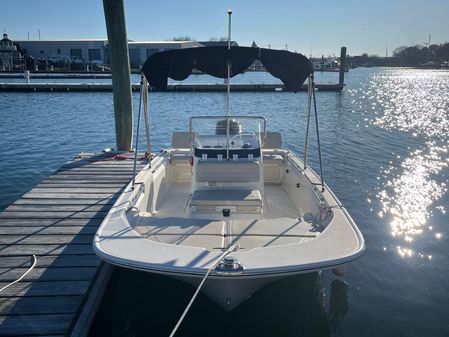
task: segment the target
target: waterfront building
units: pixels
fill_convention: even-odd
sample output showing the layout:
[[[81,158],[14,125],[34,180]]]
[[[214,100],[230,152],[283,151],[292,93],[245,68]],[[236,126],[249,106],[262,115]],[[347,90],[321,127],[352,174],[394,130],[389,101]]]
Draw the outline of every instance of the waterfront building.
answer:
[[[63,64],[67,63],[89,65],[109,65],[107,46],[108,42],[107,39],[78,39],[76,40],[26,40],[16,41],[20,46],[27,57],[32,57],[42,63]],[[196,47],[203,46],[195,41],[137,41],[129,40],[128,44],[131,69],[139,69],[149,56],[155,52],[173,49]]]
[[[0,70],[7,70],[22,69],[23,65],[23,57],[21,52],[17,45],[9,39],[7,34],[5,33],[0,41]]]

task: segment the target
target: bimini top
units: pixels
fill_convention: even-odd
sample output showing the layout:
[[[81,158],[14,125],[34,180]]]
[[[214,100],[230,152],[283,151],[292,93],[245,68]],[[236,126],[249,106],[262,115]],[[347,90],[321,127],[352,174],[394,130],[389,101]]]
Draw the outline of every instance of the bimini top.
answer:
[[[308,76],[313,73],[313,67],[310,61],[304,55],[283,50],[275,50],[262,48],[244,47],[233,47],[229,50],[224,46],[217,47],[202,47],[177,49],[160,52],[151,55],[142,67],[142,72],[145,76],[151,87],[158,89],[166,89],[167,85],[168,77],[178,81],[184,80],[196,69],[218,78],[227,78],[227,65],[229,59],[231,66],[231,77],[239,74],[246,70],[256,59],[260,60],[268,72],[275,77],[279,78],[284,84],[287,90],[294,91],[298,91]]]

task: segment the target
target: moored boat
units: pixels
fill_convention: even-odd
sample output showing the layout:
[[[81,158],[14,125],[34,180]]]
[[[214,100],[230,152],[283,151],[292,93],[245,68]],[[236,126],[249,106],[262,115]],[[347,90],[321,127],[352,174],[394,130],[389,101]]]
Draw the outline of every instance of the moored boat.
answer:
[[[192,116],[184,132],[173,132],[171,148],[162,151],[140,172],[126,188],[99,228],[94,241],[94,249],[103,260],[119,266],[167,275],[197,286],[210,298],[228,310],[233,309],[263,285],[288,276],[336,267],[347,264],[361,256],[365,248],[363,237],[351,217],[323,180],[322,168],[319,176],[306,163],[282,145],[282,133],[269,131],[268,121],[263,116],[247,115],[231,115],[228,90],[227,112],[219,116]],[[309,79],[307,136],[315,100],[312,63],[303,55],[282,50],[241,47],[205,47],[166,51],[152,55],[142,68],[144,82],[148,81],[150,86],[161,89],[167,86],[167,79],[183,80],[195,69],[220,78],[229,78],[245,71],[257,58],[272,75],[281,79],[288,90],[298,91],[305,80]],[[315,109],[315,121],[318,132],[318,120]],[[145,84],[141,92],[146,95]]]

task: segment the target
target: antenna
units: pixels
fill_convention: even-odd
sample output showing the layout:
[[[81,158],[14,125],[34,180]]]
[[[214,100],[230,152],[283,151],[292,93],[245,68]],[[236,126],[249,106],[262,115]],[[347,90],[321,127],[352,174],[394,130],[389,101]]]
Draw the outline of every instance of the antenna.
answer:
[[[230,85],[231,65],[230,55],[231,45],[231,21],[232,9],[228,9],[228,49],[227,70],[227,116],[231,115],[230,114]]]

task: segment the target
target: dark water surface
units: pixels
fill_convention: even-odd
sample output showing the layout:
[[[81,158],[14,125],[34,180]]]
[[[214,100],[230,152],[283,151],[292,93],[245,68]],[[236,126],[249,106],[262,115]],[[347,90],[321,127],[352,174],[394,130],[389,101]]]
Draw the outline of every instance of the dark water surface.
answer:
[[[261,289],[252,298],[230,313],[225,312],[202,295],[198,298],[176,336],[449,336],[449,272],[448,217],[446,213],[449,203],[447,189],[449,169],[449,71],[375,68],[367,69],[350,70],[344,93],[317,93],[326,180],[353,217],[365,237],[367,248],[365,255],[353,264],[344,280],[340,280],[330,272],[309,274],[284,280]],[[97,151],[115,145],[112,93],[1,93],[0,98],[0,122],[2,158],[0,162],[0,209],[5,207],[79,152]],[[91,329],[91,336],[168,336],[194,291],[190,286],[164,277],[117,268],[112,278]],[[267,117],[269,130],[282,132],[285,145],[301,155],[303,146],[306,100],[306,93],[235,93],[232,97],[233,114],[260,115]],[[150,105],[154,150],[170,145],[172,131],[186,129],[190,115],[219,114],[224,112],[225,96],[221,93],[156,93],[150,95]],[[259,81],[265,74],[248,75],[243,82]],[[316,168],[316,151],[311,150],[311,163]],[[322,76],[323,82],[333,81],[330,74]],[[135,94],[135,107],[139,97]]]

